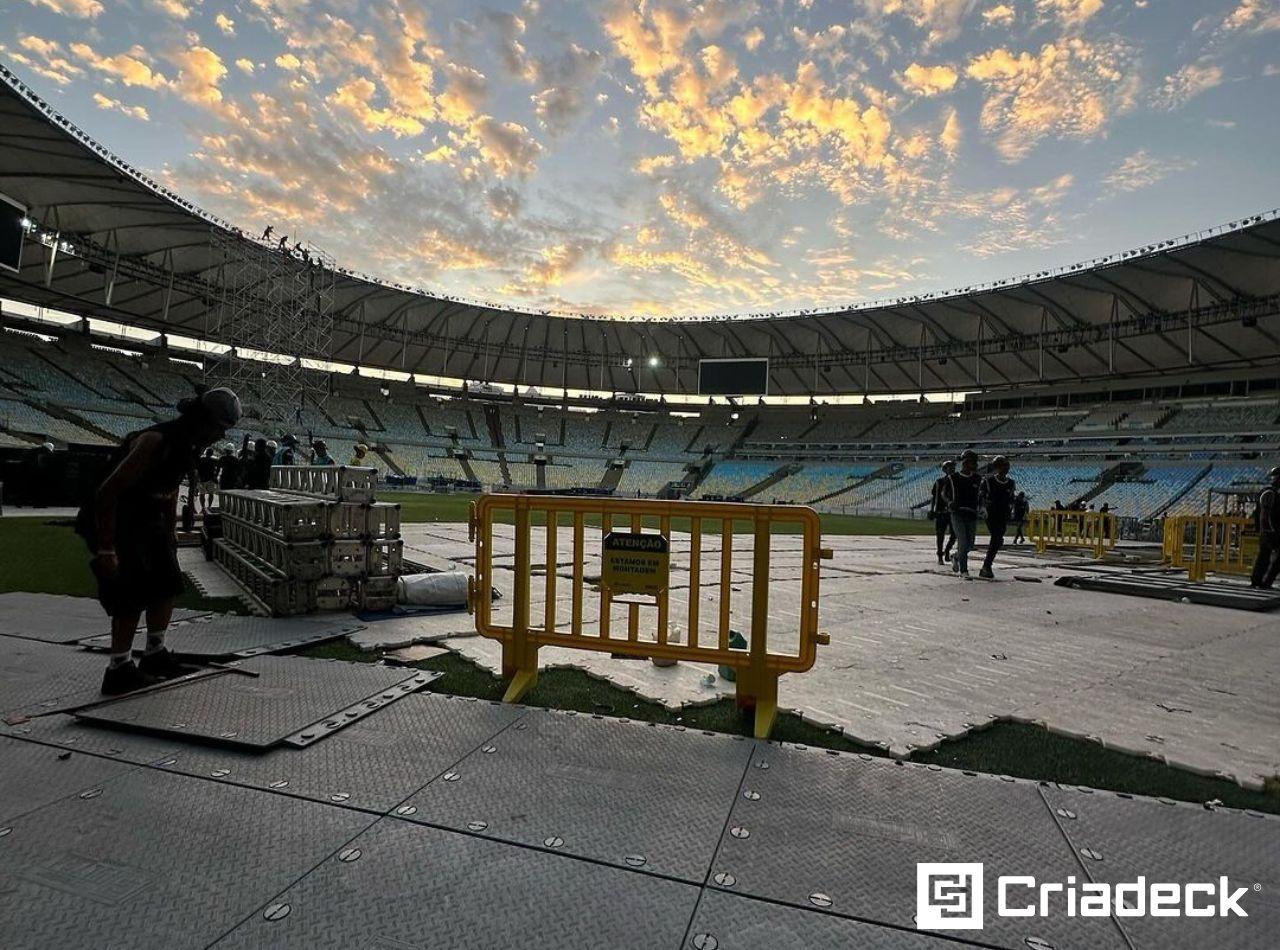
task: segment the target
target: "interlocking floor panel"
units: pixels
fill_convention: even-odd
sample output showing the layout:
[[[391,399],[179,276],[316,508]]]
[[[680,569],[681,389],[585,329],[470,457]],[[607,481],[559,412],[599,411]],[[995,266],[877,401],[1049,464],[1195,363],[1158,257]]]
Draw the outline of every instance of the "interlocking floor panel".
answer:
[[[1212,812],[1192,805],[1145,799],[1127,799],[1114,794],[1048,786],[1042,791],[1068,841],[1080,856],[1091,880],[1115,884],[1144,878],[1149,882],[1217,882],[1225,874],[1231,889],[1246,888],[1240,903],[1248,918],[1125,917],[1120,924],[1137,950],[1173,950],[1222,947],[1244,950],[1275,948],[1280,930],[1280,817],[1235,811]]]
[[[91,598],[21,592],[0,594],[0,635],[4,635],[53,643],[69,643],[99,635],[111,625],[98,601]],[[174,611],[174,621],[208,616],[210,612],[179,609]]]
[[[102,794],[89,798],[71,797],[12,822],[12,832],[0,838],[0,945],[7,950],[175,950],[206,947],[369,825],[372,817],[359,812],[290,799],[223,784],[139,769],[104,785]]]
[[[390,702],[424,685],[426,678],[415,670],[299,657],[262,656],[241,661],[241,668],[259,673],[257,678],[230,673],[198,680],[180,687],[132,697],[78,713],[81,719],[129,729],[182,736],[250,748],[268,748],[316,724],[315,737],[356,719],[368,703]]]
[[[984,943],[1025,950],[1029,941],[1044,941],[1056,949],[1124,947],[1122,937],[1110,919],[1002,918],[994,915],[998,874],[1034,875],[1038,880],[1065,881],[1068,875],[1083,876],[1082,867],[1062,837],[1036,785],[864,757],[759,745],[714,862],[712,884],[745,894],[913,929],[914,925],[917,862],[982,862],[986,868],[984,898],[987,909]]]
[[[484,835],[701,882],[705,876],[753,745],[749,741],[633,722],[530,710],[524,719],[433,782],[406,803],[416,809],[414,820],[474,831]]]
[[[89,702],[101,698],[100,689],[106,662],[102,656],[89,653],[74,647],[8,637],[0,650],[0,715],[23,713],[29,714],[78,702]]]
[[[226,615],[193,621],[172,627],[166,637],[166,646],[178,655],[206,659],[241,658],[296,649],[332,640],[363,629],[362,624],[349,615],[308,616],[284,618],[252,617]],[[95,637],[85,641],[85,646],[106,651],[110,645],[110,637]],[[139,650],[143,644],[137,643],[135,647]]]
[[[825,950],[831,948],[878,950],[962,950],[963,945],[944,940],[924,932],[888,928],[835,915],[755,900],[721,891],[709,890],[703,895],[684,946],[690,950],[705,950],[713,945],[721,950]],[[966,934],[956,933],[952,936],[963,938]]]
[[[1062,578],[1058,585],[1085,590],[1177,601],[1254,611],[1268,611],[1280,608],[1280,592],[1268,590],[1254,590],[1241,583],[1217,582],[1191,583],[1184,577],[1130,573],[1100,573]]]
[[[391,819],[384,819],[287,891],[271,900],[268,907],[216,944],[217,950],[348,948],[470,950],[510,947],[522,950],[656,950],[679,947],[698,895],[694,886]]]
[[[108,727],[83,722],[70,715],[56,714],[10,725],[0,722],[0,734],[43,744],[48,746],[142,765],[152,763],[175,751],[182,743],[174,737],[168,738],[131,733]]]
[[[15,818],[65,797],[100,786],[129,772],[133,766],[87,755],[63,751],[52,747],[0,737],[0,826],[5,826]]]
[[[367,810],[386,812],[482,744],[495,738],[524,714],[522,708],[430,694],[410,695],[302,750],[287,746],[261,753],[186,744],[155,762],[160,768]]]

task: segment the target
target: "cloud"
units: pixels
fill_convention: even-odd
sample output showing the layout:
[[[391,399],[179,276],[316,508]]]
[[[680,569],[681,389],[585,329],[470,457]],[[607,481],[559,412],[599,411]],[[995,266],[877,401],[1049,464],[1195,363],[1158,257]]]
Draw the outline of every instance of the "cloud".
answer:
[[[1222,24],[1222,29],[1227,32],[1242,32],[1261,33],[1280,30],[1280,3],[1275,0],[1243,0],[1225,19]]]
[[[215,16],[215,24],[224,35],[231,37],[235,36],[235,21],[224,13],[220,12]]]
[[[42,6],[55,12],[70,17],[85,19],[93,19],[99,16],[104,10],[103,4],[97,0],[28,0],[29,3],[35,6]]]
[[[958,77],[956,70],[949,65],[928,66],[912,63],[904,71],[899,80],[902,86],[909,91],[926,96],[932,96],[951,90],[956,84]]]
[[[190,17],[193,11],[190,5],[183,0],[151,0],[151,4],[157,9],[174,19],[185,21]]]
[[[1037,0],[1037,8],[1043,14],[1055,16],[1059,21],[1065,25],[1074,27],[1082,24],[1102,9],[1104,5],[1104,0]]]
[[[20,38],[19,45],[22,49],[34,55],[36,59],[17,50],[11,50],[7,53],[13,60],[26,66],[42,76],[62,86],[70,85],[76,77],[83,75],[83,70],[67,58],[64,49],[58,42],[31,35],[25,35]]]
[[[1196,96],[1224,82],[1224,73],[1221,66],[1203,60],[1184,65],[1174,73],[1166,76],[1162,85],[1156,92],[1154,97],[1155,103],[1169,110],[1178,108]]]
[[[136,45],[127,52],[109,56],[101,55],[86,43],[73,43],[70,47],[71,52],[91,68],[121,82],[126,86],[159,89],[167,85],[168,80],[145,61],[148,57],[146,50]]]
[[[1023,159],[1045,137],[1089,139],[1101,133],[1115,115],[1133,108],[1138,86],[1131,48],[1119,40],[1088,41],[1082,38],[1069,38],[1045,44],[1037,53],[1024,52],[1016,54],[1000,47],[974,58],[966,69],[966,75],[987,87],[981,115],[982,128],[996,137],[996,149],[1007,162]]]
[[[297,56],[292,53],[286,53],[276,57],[274,61],[276,66],[287,71],[296,71],[301,68],[302,62]]]
[[[926,34],[923,45],[925,49],[956,39],[961,34],[963,21],[974,8],[974,0],[861,0],[870,13],[881,16],[895,15],[906,19]]]
[[[488,115],[479,117],[471,129],[471,134],[477,143],[481,156],[499,176],[518,175],[527,175],[532,172],[543,149],[526,127],[511,121],[502,122]]]
[[[252,60],[245,58],[240,58],[235,61],[235,66],[247,75],[253,75],[255,72],[255,65]]]
[[[983,11],[982,15],[984,22],[988,25],[1008,25],[1012,23],[1016,16],[1015,10],[1011,6],[1001,3]]]
[[[203,106],[215,106],[222,102],[223,98],[219,85],[227,70],[221,58],[217,53],[205,46],[193,46],[171,54],[168,58],[180,71],[171,85],[172,89],[186,101]]]
[[[765,33],[759,26],[755,26],[743,35],[742,39],[744,45],[748,51],[755,52],[765,39]]]
[[[958,148],[962,137],[962,133],[958,117],[957,110],[951,109],[940,137],[940,141],[947,154],[954,155]]]
[[[150,117],[147,108],[140,106],[130,106],[95,91],[92,98],[96,105],[102,110],[114,110],[141,121],[149,121]]]
[[[1125,193],[1148,187],[1176,173],[1190,168],[1192,163],[1176,159],[1164,159],[1153,155],[1145,149],[1141,149],[1128,156],[1103,179],[1103,184],[1110,193]]]
[[[604,55],[571,42],[560,55],[532,60],[528,67],[526,76],[535,84],[537,91],[531,98],[535,108],[535,113],[541,125],[554,133],[564,132],[589,106],[591,89],[604,64]]]

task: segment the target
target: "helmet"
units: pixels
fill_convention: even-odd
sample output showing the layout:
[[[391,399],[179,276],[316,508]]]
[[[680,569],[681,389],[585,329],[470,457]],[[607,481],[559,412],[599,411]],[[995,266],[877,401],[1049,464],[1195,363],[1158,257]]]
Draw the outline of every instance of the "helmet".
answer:
[[[950,459],[943,462],[941,467],[944,472],[950,472],[954,471],[956,464],[955,460],[950,460]]]
[[[1276,466],[1271,469],[1268,473],[1268,478],[1273,481],[1280,479],[1280,466]]]
[[[998,455],[992,460],[991,465],[994,468],[1009,467],[1009,460],[1004,455]]]
[[[965,449],[960,456],[960,462],[971,461],[978,461],[978,454],[971,449]]]
[[[267,443],[267,448],[273,452],[279,448],[279,444],[274,440],[269,440]]]

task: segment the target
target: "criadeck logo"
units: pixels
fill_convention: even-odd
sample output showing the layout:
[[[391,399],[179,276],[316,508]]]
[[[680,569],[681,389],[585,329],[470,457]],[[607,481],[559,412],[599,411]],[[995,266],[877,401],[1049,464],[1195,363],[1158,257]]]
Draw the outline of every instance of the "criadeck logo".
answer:
[[[1038,882],[1033,876],[1003,875],[997,879],[997,914],[1002,917],[1146,917],[1249,917],[1240,902],[1250,888],[1232,888],[1227,877],[1221,875],[1216,882],[1172,883],[1150,882],[1143,876],[1118,884],[1086,881],[1078,883],[1075,876],[1068,876],[1065,882]],[[943,930],[974,930],[983,928],[983,865],[979,863],[917,863],[916,929]]]

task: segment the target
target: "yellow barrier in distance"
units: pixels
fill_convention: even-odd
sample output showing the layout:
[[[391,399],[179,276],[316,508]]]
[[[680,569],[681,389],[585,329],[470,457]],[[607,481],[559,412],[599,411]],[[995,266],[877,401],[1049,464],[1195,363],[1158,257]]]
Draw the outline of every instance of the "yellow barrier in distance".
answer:
[[[1063,548],[1075,548],[1089,550],[1099,559],[1116,546],[1119,535],[1119,522],[1115,515],[1109,512],[1065,510],[1032,510],[1028,516],[1027,537],[1034,541],[1038,553],[1043,553],[1048,547]]]

